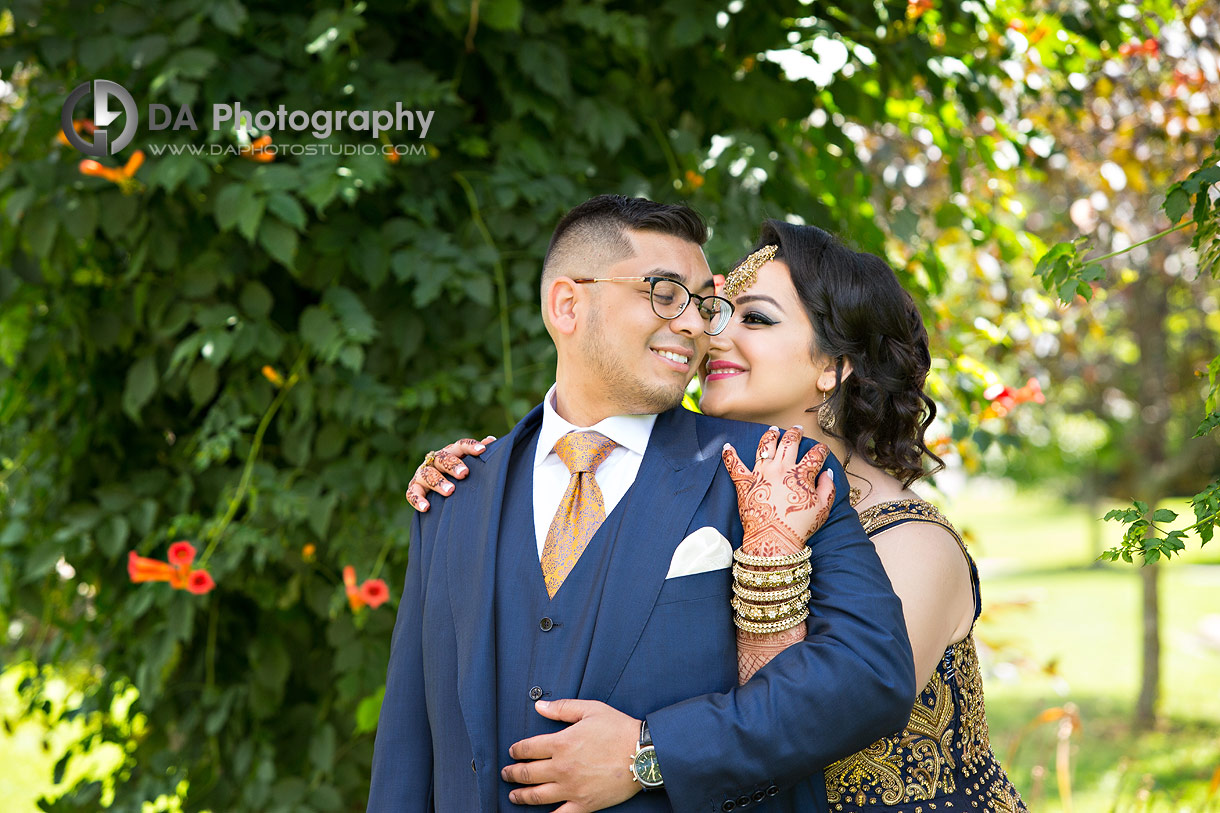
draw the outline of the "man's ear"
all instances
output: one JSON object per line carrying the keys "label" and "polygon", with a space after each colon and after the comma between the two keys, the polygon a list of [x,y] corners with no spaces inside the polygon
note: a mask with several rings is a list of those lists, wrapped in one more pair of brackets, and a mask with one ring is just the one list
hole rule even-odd
{"label": "man's ear", "polygon": [[570,277],[560,276],[551,282],[547,292],[544,317],[547,323],[559,334],[570,335],[576,331],[581,302],[577,284]]}

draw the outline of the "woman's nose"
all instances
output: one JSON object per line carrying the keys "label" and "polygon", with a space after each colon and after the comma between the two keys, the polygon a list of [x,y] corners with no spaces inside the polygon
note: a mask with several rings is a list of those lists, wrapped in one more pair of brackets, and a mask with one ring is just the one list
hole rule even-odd
{"label": "woman's nose", "polygon": [[725,352],[732,348],[733,343],[731,337],[734,327],[732,320],[730,323],[721,333],[709,337],[709,349],[716,352]]}

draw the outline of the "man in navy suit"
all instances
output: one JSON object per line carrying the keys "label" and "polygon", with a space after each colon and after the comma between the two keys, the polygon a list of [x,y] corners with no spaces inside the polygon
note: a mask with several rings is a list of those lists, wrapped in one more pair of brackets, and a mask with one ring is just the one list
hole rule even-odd
{"label": "man in navy suit", "polygon": [[[555,387],[511,432],[469,463],[467,485],[413,520],[411,548],[376,739],[369,813],[488,813],[528,804],[562,805],[563,813],[606,808],[643,811],[826,810],[822,767],[904,726],[917,692],[902,607],[842,488],[825,522],[811,538],[811,598],[807,638],[785,650],[742,687],[737,685],[736,641],[727,564],[691,564],[719,544],[736,548],[743,542],[736,492],[720,456],[725,442],[734,444],[749,466],[765,427],[697,415],[679,406],[686,386],[706,354],[712,309],[701,307],[714,286],[702,248],[707,230],[698,215],[686,207],[601,195],[570,211],[557,226],[544,262],[541,312],[559,353]],[[544,573],[569,474],[558,443],[571,431],[592,431],[609,441],[593,471],[605,517],[558,583]],[[828,456],[825,464],[838,484],[846,482],[840,463]],[[651,756],[647,775],[637,779],[629,763]],[[674,295],[690,304],[674,317]]]}

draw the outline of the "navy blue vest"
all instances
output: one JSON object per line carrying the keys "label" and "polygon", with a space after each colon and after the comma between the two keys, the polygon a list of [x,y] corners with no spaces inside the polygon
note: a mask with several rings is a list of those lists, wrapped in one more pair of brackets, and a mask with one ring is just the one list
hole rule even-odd
{"label": "navy blue vest", "polygon": [[[533,706],[537,699],[579,698],[615,537],[633,492],[628,491],[595,534],[553,599],[548,597],[538,553],[533,512],[533,467],[538,437],[536,432],[516,443],[508,471],[497,553],[495,592],[495,619],[497,707],[497,759],[500,767],[514,762],[507,753],[511,744],[528,737],[559,731],[569,725],[542,717]],[[514,786],[499,780],[499,805],[501,810],[521,809],[508,801],[508,793]]]}

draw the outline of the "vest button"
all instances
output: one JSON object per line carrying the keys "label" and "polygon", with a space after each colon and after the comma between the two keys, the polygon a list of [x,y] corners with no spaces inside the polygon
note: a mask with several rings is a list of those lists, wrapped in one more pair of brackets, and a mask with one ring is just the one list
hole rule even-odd
{"label": "vest button", "polygon": [[529,691],[529,696],[531,700],[536,701],[540,700],[543,696],[543,692],[542,688],[538,686],[533,686]]}
{"label": "vest button", "polygon": [[547,617],[543,617],[539,623],[539,628],[544,632],[549,632],[553,628],[554,624],[551,618]]}

